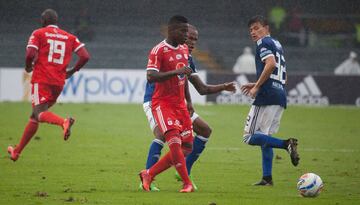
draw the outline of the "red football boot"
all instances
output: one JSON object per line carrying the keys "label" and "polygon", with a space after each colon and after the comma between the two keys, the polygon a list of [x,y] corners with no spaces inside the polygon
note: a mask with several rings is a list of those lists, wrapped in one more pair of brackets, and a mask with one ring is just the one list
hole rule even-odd
{"label": "red football boot", "polygon": [[63,125],[64,139],[65,141],[69,139],[71,132],[71,128],[75,121],[75,119],[70,117],[68,119],[67,117],[64,121]]}
{"label": "red football boot", "polygon": [[9,155],[10,153],[10,159],[14,161],[15,162],[19,157],[20,156],[19,153],[15,152],[15,148],[11,146],[8,146],[8,150],[7,148]]}
{"label": "red football boot", "polygon": [[192,184],[185,184],[181,190],[178,192],[183,193],[187,193],[194,192],[194,188]]}
{"label": "red football boot", "polygon": [[139,174],[142,184],[142,186],[143,190],[148,191],[150,191],[150,187],[153,180],[153,177],[146,171],[148,170],[142,170]]}

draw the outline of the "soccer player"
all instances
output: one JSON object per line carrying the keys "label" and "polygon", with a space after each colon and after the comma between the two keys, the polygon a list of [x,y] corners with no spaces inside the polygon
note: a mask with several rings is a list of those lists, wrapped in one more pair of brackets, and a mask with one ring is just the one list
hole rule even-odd
{"label": "soccer player", "polygon": [[170,18],[168,25],[168,37],[152,49],[150,53],[147,68],[147,80],[151,83],[155,82],[154,92],[151,99],[151,110],[162,136],[164,136],[170,150],[166,155],[150,168],[140,172],[140,177],[143,189],[150,192],[150,185],[155,176],[159,174],[173,165],[181,177],[184,183],[183,188],[179,191],[185,193],[194,191],[194,189],[188,175],[184,155],[191,152],[193,139],[191,119],[185,101],[185,84],[187,79],[187,75],[191,74],[191,69],[187,67],[189,54],[188,49],[185,43],[187,37],[188,25],[188,20],[183,16],[177,15]]}
{"label": "soccer player", "polygon": [[[10,146],[8,148],[11,160],[16,161],[27,144],[35,134],[40,123],[48,123],[56,125],[63,129],[63,140],[69,140],[71,128],[75,121],[73,118],[69,117],[65,119],[48,110],[51,106],[55,104],[58,97],[61,93],[66,79],[70,77],[82,68],[90,58],[88,53],[83,44],[73,35],[61,29],[57,26],[58,16],[55,10],[47,9],[41,14],[41,20],[42,28],[35,30],[31,35],[28,42],[26,52],[26,63],[25,70],[29,72],[33,71],[31,82],[32,86],[31,92],[32,100],[32,112],[21,139],[19,143],[16,147]],[[71,59],[73,51],[77,54],[79,58],[73,69],[67,71],[66,69]]]}
{"label": "soccer player", "polygon": [[[193,129],[197,135],[195,137],[193,143],[193,150],[186,158],[186,166],[191,180],[193,184],[194,189],[197,190],[197,188],[192,179],[190,173],[193,165],[203,151],[212,131],[208,124],[196,113],[194,111],[192,104],[190,95],[186,97],[188,110],[189,110],[191,118],[193,125]],[[196,43],[198,39],[198,31],[195,26],[189,24],[188,30],[188,34],[186,42],[190,54],[188,59],[189,63],[189,67],[193,70],[189,77],[189,81],[193,84],[196,89],[201,95],[205,95],[220,92],[225,90],[233,92],[236,90],[234,82],[228,82],[223,84],[215,85],[209,85],[203,82],[198,75],[196,67],[192,57],[191,53],[195,47]],[[153,131],[155,138],[152,142],[150,147],[146,164],[146,169],[148,169],[154,165],[158,160],[160,156],[165,140],[164,136],[160,132],[158,127],[151,112],[151,98],[153,94],[154,90],[154,83],[150,83],[148,82],[146,86],[146,91],[144,97],[144,102],[143,107],[150,125],[151,130]],[[150,189],[152,191],[160,191],[154,184],[151,184]],[[139,185],[142,187],[142,184]],[[179,180],[181,179],[179,176]]]}
{"label": "soccer player", "polygon": [[249,20],[248,25],[251,37],[256,44],[256,55],[255,59],[256,63],[257,79],[256,83],[249,83],[242,86],[241,89],[243,93],[250,96],[255,99],[246,120],[243,139],[246,144],[260,146],[262,153],[262,163],[263,175],[262,180],[254,185],[263,185],[261,186],[273,185],[272,174],[273,148],[285,149],[289,152],[292,164],[297,167],[300,158],[297,152],[297,139],[291,138],[286,140],[282,140],[273,136],[278,130],[280,124],[280,120],[287,103],[285,85],[287,79],[284,54],[280,42],[271,37],[267,20],[262,16],[255,16]]}

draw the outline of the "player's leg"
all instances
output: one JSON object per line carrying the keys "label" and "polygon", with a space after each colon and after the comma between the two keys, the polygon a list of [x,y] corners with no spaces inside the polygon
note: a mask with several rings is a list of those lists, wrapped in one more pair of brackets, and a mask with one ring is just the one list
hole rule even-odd
{"label": "player's leg", "polygon": [[34,84],[34,99],[35,103],[34,112],[35,116],[39,122],[52,124],[60,126],[63,130],[64,140],[68,139],[71,133],[71,128],[75,120],[70,117],[65,119],[48,110],[52,106],[55,104],[58,97],[61,93],[63,86],[57,86],[42,84]]}
{"label": "player's leg", "polygon": [[191,153],[186,157],[186,164],[189,176],[190,174],[191,176],[191,171],[192,167],[195,162],[199,157],[205,148],[206,143],[207,143],[212,131],[208,124],[195,113],[192,115],[193,129],[196,134],[194,138],[193,145],[193,149]]}
{"label": "player's leg", "polygon": [[[286,149],[290,156],[292,164],[295,166],[297,166],[300,160],[299,155],[297,151],[298,140],[294,138],[290,138],[286,140]],[[279,129],[281,117],[282,117],[283,109],[282,107],[277,107],[277,110],[273,120],[272,126],[271,124],[269,131],[269,135],[273,135],[273,134],[277,133],[278,129]]]}
{"label": "player's leg", "polygon": [[19,143],[14,147],[12,146],[8,146],[8,152],[10,155],[10,159],[14,161],[16,161],[19,157],[22,151],[31,139],[35,134],[38,128],[38,122],[35,118],[34,114],[32,113],[28,122],[26,126],[25,127],[24,131]]}
{"label": "player's leg", "polygon": [[244,142],[248,144],[267,147],[278,148],[286,149],[286,141],[275,137],[273,137],[267,134],[268,133],[275,115],[274,108],[277,106],[252,106],[248,116],[245,128],[244,138]]}

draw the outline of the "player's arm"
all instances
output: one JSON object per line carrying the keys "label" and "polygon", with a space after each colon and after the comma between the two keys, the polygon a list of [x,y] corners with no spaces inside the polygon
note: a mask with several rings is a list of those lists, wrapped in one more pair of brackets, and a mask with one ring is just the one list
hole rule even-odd
{"label": "player's arm", "polygon": [[205,84],[198,75],[191,75],[189,78],[190,82],[194,85],[195,89],[197,90],[200,95],[206,95],[216,93],[223,91],[228,91],[235,92],[236,90],[235,83],[231,82],[227,82],[222,84],[212,85]]}
{"label": "player's arm", "polygon": [[192,103],[192,101],[190,93],[188,80],[186,80],[185,83],[185,97],[187,104],[187,108],[189,112],[189,113],[191,117],[194,112],[194,109]]}
{"label": "player's arm", "polygon": [[182,74],[189,75],[191,74],[192,70],[186,66],[182,67],[182,68],[165,72],[158,71],[155,69],[148,68],[147,71],[147,80],[151,83],[156,82],[160,82],[165,81],[174,76]]}
{"label": "player's arm", "polygon": [[265,59],[265,65],[264,69],[256,83],[254,85],[249,92],[249,95],[254,98],[255,98],[256,95],[261,86],[265,83],[265,81],[269,79],[270,75],[272,74],[276,67],[276,63],[275,58],[273,55],[268,55],[270,56]]}
{"label": "player's arm", "polygon": [[32,47],[27,47],[26,51],[25,62],[25,71],[29,73],[32,72],[33,68],[33,63],[38,52],[38,50],[36,48]]}
{"label": "player's arm", "polygon": [[85,47],[81,47],[80,49],[75,52],[78,57],[78,59],[73,69],[67,71],[66,74],[66,78],[67,78],[71,77],[74,73],[78,71],[89,61],[90,57],[90,56],[86,48]]}

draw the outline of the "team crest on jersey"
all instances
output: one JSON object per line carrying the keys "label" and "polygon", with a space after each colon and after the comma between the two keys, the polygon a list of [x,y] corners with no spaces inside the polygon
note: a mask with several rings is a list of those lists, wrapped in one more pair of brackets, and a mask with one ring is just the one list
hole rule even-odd
{"label": "team crest on jersey", "polygon": [[176,57],[177,61],[178,60],[182,59],[182,55],[181,54],[177,54]]}
{"label": "team crest on jersey", "polygon": [[170,63],[172,61],[174,61],[173,57],[171,56],[169,59]]}
{"label": "team crest on jersey", "polygon": [[171,126],[172,124],[173,126],[173,121],[169,118],[167,120],[167,124]]}

